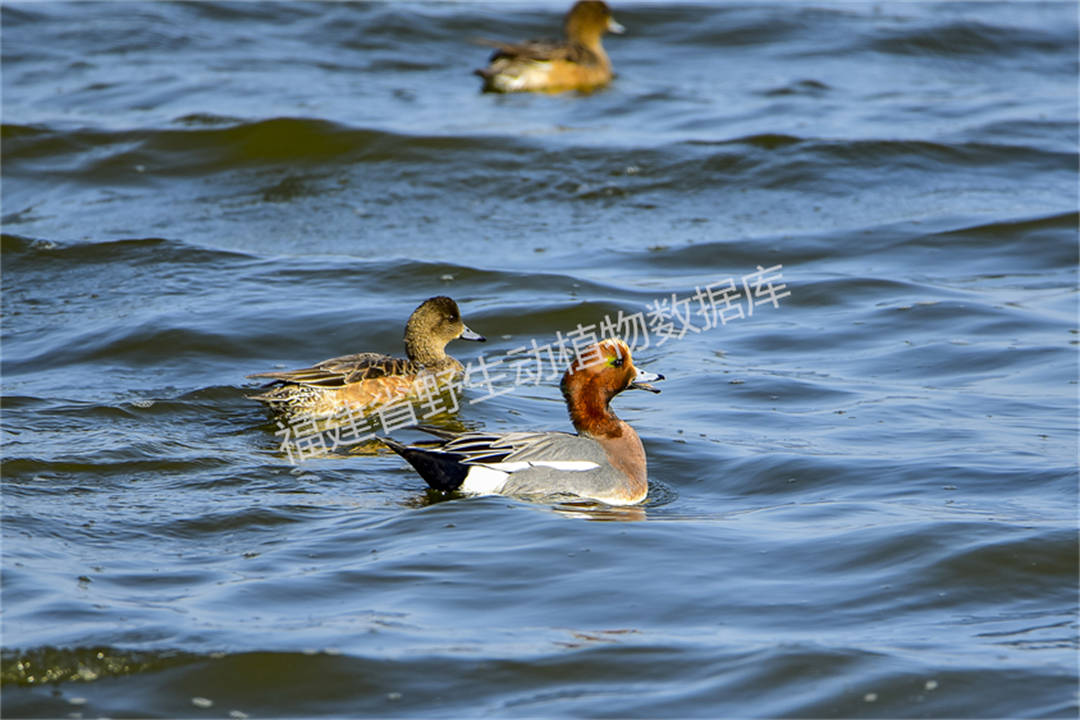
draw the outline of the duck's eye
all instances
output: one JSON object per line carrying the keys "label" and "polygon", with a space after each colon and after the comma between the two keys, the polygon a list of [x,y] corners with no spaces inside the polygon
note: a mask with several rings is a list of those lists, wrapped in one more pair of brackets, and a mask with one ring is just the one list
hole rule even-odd
{"label": "duck's eye", "polygon": [[624,363],[624,359],[620,356],[621,357],[614,357],[609,360],[609,364],[614,367],[618,368],[622,367]]}

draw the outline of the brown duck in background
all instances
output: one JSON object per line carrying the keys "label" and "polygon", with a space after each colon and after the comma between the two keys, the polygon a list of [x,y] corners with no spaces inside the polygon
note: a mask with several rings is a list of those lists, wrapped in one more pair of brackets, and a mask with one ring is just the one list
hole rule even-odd
{"label": "brown duck in background", "polygon": [[445,345],[457,338],[483,342],[485,338],[472,331],[463,323],[457,303],[449,297],[437,296],[425,300],[411,315],[407,323],[404,336],[407,360],[377,353],[367,352],[333,358],[303,369],[257,373],[246,377],[272,380],[267,391],[249,398],[265,403],[274,414],[289,419],[313,417],[324,418],[350,410],[366,414],[389,401],[411,396],[414,392],[417,378],[423,372],[435,373],[444,383],[447,375],[455,375],[463,370],[462,363],[445,353]]}
{"label": "brown duck in background", "polygon": [[581,0],[572,7],[564,21],[565,43],[536,41],[514,44],[484,40],[478,41],[497,48],[486,68],[474,71],[484,79],[483,91],[495,92],[517,92],[526,91],[559,92],[571,90],[590,91],[608,84],[613,76],[611,63],[601,44],[601,38],[605,32],[622,33],[625,29],[615,21],[607,4],[599,0]]}

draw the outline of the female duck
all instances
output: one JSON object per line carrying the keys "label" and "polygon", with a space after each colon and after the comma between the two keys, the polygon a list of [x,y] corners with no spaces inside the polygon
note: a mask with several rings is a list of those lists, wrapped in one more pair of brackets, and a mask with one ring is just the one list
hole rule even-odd
{"label": "female duck", "polygon": [[615,21],[607,4],[599,0],[581,0],[572,7],[564,21],[565,43],[534,41],[517,44],[483,41],[497,48],[488,67],[474,71],[484,79],[483,91],[506,92],[529,91],[560,92],[569,90],[590,91],[610,83],[612,76],[611,63],[601,44],[601,37],[605,32],[622,33],[625,29]]}
{"label": "female duck", "polygon": [[504,434],[481,432],[455,434],[428,427],[423,428],[442,439],[409,446],[385,438],[381,440],[410,463],[431,487],[445,491],[458,490],[468,494],[497,494],[527,496],[571,495],[600,501],[613,505],[629,505],[641,502],[648,492],[646,456],[639,436],[630,425],[618,418],[608,405],[612,398],[625,389],[643,389],[656,393],[661,392],[647,383],[664,379],[662,375],[647,373],[634,367],[627,344],[617,339],[608,339],[586,348],[562,377],[561,388],[577,435],[560,432],[513,432]]}
{"label": "female duck", "polygon": [[449,297],[437,296],[426,300],[409,316],[404,335],[407,360],[369,352],[333,358],[303,369],[257,373],[246,377],[271,379],[268,391],[250,397],[266,404],[273,413],[289,418],[327,417],[349,410],[372,409],[386,402],[413,394],[415,381],[421,372],[435,373],[440,379],[462,372],[463,365],[444,351],[447,343],[457,338],[484,342],[485,338],[472,331],[463,323],[457,303]]}

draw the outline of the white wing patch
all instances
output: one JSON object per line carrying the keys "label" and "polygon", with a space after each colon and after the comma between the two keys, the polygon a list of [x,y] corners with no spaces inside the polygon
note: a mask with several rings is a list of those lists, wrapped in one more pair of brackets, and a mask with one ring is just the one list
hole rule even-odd
{"label": "white wing patch", "polygon": [[509,473],[481,465],[472,465],[469,470],[460,488],[461,491],[470,494],[494,494],[499,492],[506,483]]}
{"label": "white wing patch", "polygon": [[471,494],[494,494],[499,493],[512,473],[517,472],[530,468],[548,468],[554,470],[568,472],[580,472],[595,469],[599,467],[597,463],[589,461],[519,461],[515,462],[472,464],[470,469],[461,487],[461,491]]}
{"label": "white wing patch", "polygon": [[535,467],[545,467],[563,471],[585,471],[598,468],[599,464],[589,461],[536,461],[528,463]]}

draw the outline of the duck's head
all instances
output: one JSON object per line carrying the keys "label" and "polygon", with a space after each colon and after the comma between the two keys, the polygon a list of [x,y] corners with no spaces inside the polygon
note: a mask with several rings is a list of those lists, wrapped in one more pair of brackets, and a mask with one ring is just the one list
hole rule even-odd
{"label": "duck's head", "polygon": [[620,34],[626,30],[623,26],[616,22],[608,5],[601,0],[580,0],[569,11],[564,21],[564,29],[568,40],[588,45],[598,42],[603,33],[609,32]]}
{"label": "duck's head", "polygon": [[436,351],[441,354],[447,343],[457,338],[482,342],[487,339],[465,326],[458,306],[454,300],[445,296],[437,296],[425,300],[411,315],[405,328],[405,344],[411,355],[416,352],[418,361],[425,362],[425,351]]}
{"label": "duck's head", "polygon": [[606,405],[616,394],[628,389],[639,389],[657,393],[661,391],[649,383],[663,380],[665,376],[640,370],[634,366],[629,347],[621,339],[610,338],[591,345],[582,350],[563,377],[560,386],[567,403],[573,405],[593,399],[598,399]]}

